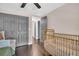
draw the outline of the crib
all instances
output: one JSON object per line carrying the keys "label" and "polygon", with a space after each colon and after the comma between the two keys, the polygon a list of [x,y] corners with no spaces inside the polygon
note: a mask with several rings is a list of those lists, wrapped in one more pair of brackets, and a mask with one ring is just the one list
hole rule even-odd
{"label": "crib", "polygon": [[55,56],[79,56],[79,35],[66,34],[62,33],[55,33],[55,30],[51,29],[46,29],[44,32],[44,38],[43,36],[44,42],[44,47],[45,49],[50,55]]}

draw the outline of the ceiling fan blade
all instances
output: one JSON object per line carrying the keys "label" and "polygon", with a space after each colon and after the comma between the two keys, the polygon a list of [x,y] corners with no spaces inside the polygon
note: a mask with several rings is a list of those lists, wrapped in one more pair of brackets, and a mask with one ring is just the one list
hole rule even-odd
{"label": "ceiling fan blade", "polygon": [[38,3],[34,3],[34,4],[39,10],[41,7]]}
{"label": "ceiling fan blade", "polygon": [[24,8],[27,3],[22,3],[21,8]]}

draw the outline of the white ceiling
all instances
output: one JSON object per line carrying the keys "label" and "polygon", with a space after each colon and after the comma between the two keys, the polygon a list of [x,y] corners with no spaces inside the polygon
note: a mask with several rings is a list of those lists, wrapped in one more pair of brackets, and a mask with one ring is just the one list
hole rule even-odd
{"label": "white ceiling", "polygon": [[3,13],[13,14],[17,15],[28,16],[32,15],[37,16],[42,16],[40,17],[45,16],[52,11],[61,6],[65,4],[63,3],[39,3],[41,7],[41,9],[38,9],[33,3],[29,3],[24,7],[26,8],[20,8],[21,4],[22,3],[0,3],[0,12]]}

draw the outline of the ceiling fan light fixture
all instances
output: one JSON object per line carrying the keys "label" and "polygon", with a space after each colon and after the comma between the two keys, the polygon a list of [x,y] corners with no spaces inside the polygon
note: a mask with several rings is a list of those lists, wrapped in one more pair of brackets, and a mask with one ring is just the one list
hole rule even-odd
{"label": "ceiling fan light fixture", "polygon": [[[41,7],[38,3],[34,3],[34,4],[39,10]],[[24,8],[25,7],[27,3],[22,3],[21,8]]]}
{"label": "ceiling fan light fixture", "polygon": [[27,3],[22,3],[21,8],[24,8]]}
{"label": "ceiling fan light fixture", "polygon": [[34,4],[39,10],[41,7],[38,3],[34,3]]}

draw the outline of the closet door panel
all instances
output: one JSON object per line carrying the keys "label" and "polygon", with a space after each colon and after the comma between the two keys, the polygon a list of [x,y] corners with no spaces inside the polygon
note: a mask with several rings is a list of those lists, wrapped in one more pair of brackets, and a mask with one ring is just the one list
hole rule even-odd
{"label": "closet door panel", "polygon": [[4,15],[4,26],[6,38],[9,37],[7,38],[12,37],[16,38],[17,36],[17,17],[13,15]]}
{"label": "closet door panel", "polygon": [[3,27],[3,14],[0,14],[0,31],[3,30],[4,30]]}
{"label": "closet door panel", "polygon": [[29,43],[28,42],[28,18],[24,17],[20,17],[22,16],[18,17],[18,37],[19,41],[17,43],[21,45],[20,43],[22,43],[22,45]]}

